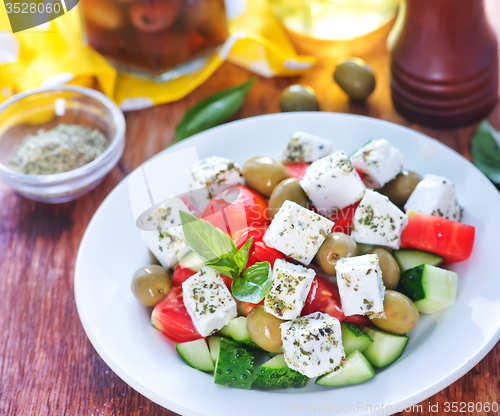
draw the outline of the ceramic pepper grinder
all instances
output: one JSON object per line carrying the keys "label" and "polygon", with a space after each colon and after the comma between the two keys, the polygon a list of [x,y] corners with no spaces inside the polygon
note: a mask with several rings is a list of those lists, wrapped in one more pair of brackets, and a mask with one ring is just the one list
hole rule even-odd
{"label": "ceramic pepper grinder", "polygon": [[498,99],[498,51],[497,40],[486,17],[482,0],[407,0],[400,12],[405,14],[399,17],[401,25],[393,40],[391,55],[391,91],[395,108],[405,117],[420,124],[443,128],[464,125],[484,118],[496,104]]}

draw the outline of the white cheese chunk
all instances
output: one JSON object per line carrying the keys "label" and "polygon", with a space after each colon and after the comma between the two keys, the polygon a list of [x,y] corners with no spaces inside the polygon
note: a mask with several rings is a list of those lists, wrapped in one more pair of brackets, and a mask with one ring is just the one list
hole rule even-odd
{"label": "white cheese chunk", "polygon": [[373,190],[367,189],[365,195],[356,210],[352,223],[352,229],[351,236],[356,242],[390,247],[394,249],[398,249],[400,244],[401,233],[408,223],[408,219],[405,213],[404,213],[386,197]]}
{"label": "white cheese chunk", "polygon": [[370,317],[381,316],[384,311],[384,307],[385,287],[383,283],[381,270],[379,264],[379,260],[376,254],[368,254],[366,255],[339,259],[336,264],[337,283],[341,300],[343,312],[346,316],[355,315],[369,315]]}
{"label": "white cheese chunk", "polygon": [[342,343],[341,329],[340,320],[323,313],[317,312],[312,314],[290,321],[284,323],[280,325],[283,344],[284,356],[287,365],[291,368],[310,378],[322,375],[328,373],[339,372],[345,362],[345,355]]}
{"label": "white cheese chunk", "polygon": [[264,310],[269,313],[281,319],[288,320],[299,317],[310,289],[313,280],[316,274],[314,270],[290,263],[284,260],[278,259],[274,263],[272,288],[265,298],[264,305]]}
{"label": "white cheese chunk", "polygon": [[333,210],[338,209],[342,209],[360,200],[363,196],[366,187],[353,167],[351,162],[347,155],[342,151],[337,152],[318,160],[311,164],[306,170],[304,178],[300,181],[300,185],[318,210],[323,215],[329,217]]}
{"label": "white cheese chunk", "polygon": [[198,332],[205,337],[227,325],[230,320],[237,316],[237,306],[235,301],[220,275],[217,271],[209,267],[203,267],[199,272],[192,276],[182,283],[183,299],[185,307],[193,322]]}
{"label": "white cheese chunk", "polygon": [[449,180],[444,177],[431,174],[426,174],[422,180],[418,184],[405,205],[405,210],[411,210],[421,212],[426,214],[433,215],[456,221],[460,221],[461,217],[461,209],[457,197],[454,184]]}
{"label": "white cheese chunk", "polygon": [[387,140],[383,139],[372,140],[355,152],[351,157],[352,162],[354,167],[363,172],[363,179],[367,187],[377,189],[382,187],[388,182],[395,178],[402,170],[404,165],[404,158],[400,151],[392,146]]}
{"label": "white cheese chunk", "polygon": [[202,212],[208,204],[211,198],[220,192],[234,185],[242,185],[244,182],[243,176],[238,166],[235,162],[225,158],[216,156],[212,156],[202,160],[190,168],[184,171],[184,177],[190,191],[190,199],[198,210]]}
{"label": "white cheese chunk", "polygon": [[160,207],[146,217],[141,221],[146,223],[148,229],[153,229],[156,231],[147,231],[141,230],[141,236],[148,246],[151,251],[160,262],[164,268],[170,268],[181,258],[190,251],[184,236],[180,215],[180,211],[189,212],[187,206],[179,198],[173,197],[162,203]]}
{"label": "white cheese chunk", "polygon": [[270,225],[263,238],[265,244],[280,251],[286,255],[306,265],[310,263],[328,234],[331,232],[334,222],[303,207],[294,202],[286,200],[274,217]]}
{"label": "white cheese chunk", "polygon": [[312,162],[328,155],[333,152],[333,146],[331,142],[323,138],[299,131],[293,134],[290,141],[285,149],[280,153],[279,160],[284,163],[303,163]]}

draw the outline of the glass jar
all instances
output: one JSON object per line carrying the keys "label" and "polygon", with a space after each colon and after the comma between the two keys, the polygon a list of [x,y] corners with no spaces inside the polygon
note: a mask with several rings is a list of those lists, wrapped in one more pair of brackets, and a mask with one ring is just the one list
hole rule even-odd
{"label": "glass jar", "polygon": [[80,0],[87,43],[98,52],[104,56],[117,68],[160,81],[171,79],[176,77],[193,64],[214,52],[227,38],[227,29],[224,0]]}
{"label": "glass jar", "polygon": [[390,21],[395,15],[400,0],[268,0],[271,9],[276,16],[289,31],[315,38],[329,40],[344,40],[351,39],[368,34],[378,29]]}

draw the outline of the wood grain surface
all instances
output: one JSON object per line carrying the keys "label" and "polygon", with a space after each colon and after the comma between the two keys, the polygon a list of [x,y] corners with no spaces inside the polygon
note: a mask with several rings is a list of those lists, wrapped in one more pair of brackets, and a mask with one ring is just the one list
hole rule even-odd
{"label": "wood grain surface", "polygon": [[[98,188],[76,201],[58,205],[45,205],[22,198],[5,185],[0,185],[0,415],[175,415],[143,397],[118,378],[99,357],[88,340],[79,321],[73,293],[73,273],[76,255],[83,234],[92,216],[105,197],[128,173],[171,143],[174,137],[174,128],[188,108],[210,94],[249,79],[253,75],[248,71],[226,63],[203,85],[178,102],[126,114],[127,128],[125,153],[119,163]],[[477,125],[451,130],[436,130],[409,123],[395,112],[390,99],[388,61],[385,43],[386,32],[382,31],[361,43],[316,47],[321,56],[318,65],[300,79],[280,78],[258,80],[235,119],[277,112],[280,92],[286,86],[300,81],[316,88],[323,111],[345,112],[368,115],[408,126],[436,138],[470,159],[470,139]],[[444,415],[444,402],[500,402],[500,345],[497,344],[489,354],[464,377],[402,415]],[[335,57],[353,53],[364,58],[373,66],[377,79],[376,91],[365,104],[352,104],[331,80]],[[487,0],[488,13],[496,32],[500,36],[500,5],[498,0]],[[496,127],[500,127],[500,105],[488,117]],[[410,374],[400,382],[411,383]],[[468,411],[464,414],[488,414]],[[297,45],[301,50],[311,46]]]}

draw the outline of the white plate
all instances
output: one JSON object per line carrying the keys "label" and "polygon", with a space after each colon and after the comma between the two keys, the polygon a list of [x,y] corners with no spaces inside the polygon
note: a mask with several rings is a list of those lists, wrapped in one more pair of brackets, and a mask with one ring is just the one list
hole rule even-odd
{"label": "white plate", "polygon": [[279,415],[302,413],[307,411],[326,412],[333,411],[352,414],[392,414],[427,398],[446,387],[470,370],[487,354],[500,338],[500,291],[498,241],[500,226],[500,195],[488,180],[469,162],[451,149],[428,137],[404,127],[375,119],[352,115],[325,113],[296,113],[264,116],[239,121],[209,130],[166,150],[167,152],[195,145],[201,158],[211,155],[220,155],[243,163],[251,157],[259,155],[277,155],[291,134],[300,130],[331,139],[335,149],[344,149],[348,154],[372,138],[386,138],[405,155],[405,167],[418,172],[440,174],[455,182],[460,202],[464,208],[463,222],[476,226],[476,241],[471,259],[450,267],[460,275],[457,304],[437,315],[422,315],[418,326],[410,335],[410,340],[401,358],[393,365],[381,371],[371,380],[361,385],[338,388],[323,388],[310,382],[306,388],[269,392],[229,389],[214,384],[211,376],[188,367],[177,355],[172,344],[151,325],[148,311],[133,298],[130,289],[131,275],[138,268],[149,263],[147,250],[133,221],[126,180],[121,182],[110,194],[96,212],[86,231],[79,250],[75,272],[75,296],[81,322],[95,349],[114,372],[134,389],[158,404],[184,415],[234,416]]}

